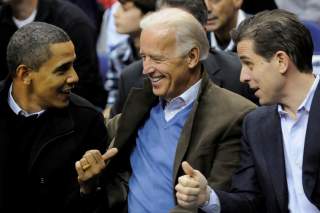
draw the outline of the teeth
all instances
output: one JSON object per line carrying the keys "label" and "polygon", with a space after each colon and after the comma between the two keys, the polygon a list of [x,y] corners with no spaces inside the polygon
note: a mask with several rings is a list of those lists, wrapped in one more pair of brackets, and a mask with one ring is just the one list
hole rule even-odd
{"label": "teeth", "polygon": [[152,77],[150,78],[153,83],[154,81],[154,83],[159,81],[164,77],[158,76],[160,77]]}

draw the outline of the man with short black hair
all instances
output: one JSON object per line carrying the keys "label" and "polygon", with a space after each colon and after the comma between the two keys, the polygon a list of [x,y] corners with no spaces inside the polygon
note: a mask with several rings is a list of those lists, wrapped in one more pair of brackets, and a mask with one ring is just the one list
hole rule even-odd
{"label": "man with short black hair", "polygon": [[24,26],[15,32],[11,38],[7,50],[7,61],[11,76],[0,90],[0,169],[0,212],[32,212],[36,213],[73,212],[77,206],[75,201],[79,198],[79,193],[76,173],[74,169],[74,162],[81,157],[87,149],[97,149],[104,151],[107,145],[106,140],[107,134],[101,113],[95,110],[94,106],[84,99],[71,93],[79,79],[73,67],[76,56],[74,46],[68,35],[61,29],[49,24],[38,22],[34,22]]}
{"label": "man with short black hair", "polygon": [[260,104],[265,106],[258,108],[247,115],[244,121],[242,147],[240,165],[232,180],[232,189],[230,193],[209,187],[205,178],[200,172],[193,169],[186,161],[182,164],[186,174],[179,178],[179,183],[176,187],[178,203],[186,209],[201,207],[209,213],[234,213],[252,213],[256,212],[279,213],[293,212],[306,213],[318,213],[320,208],[320,189],[319,176],[320,148],[319,143],[320,133],[319,129],[320,115],[319,109],[320,103],[320,95],[319,76],[312,75],[312,63],[313,45],[310,33],[294,14],[281,10],[274,10],[262,12],[245,20],[233,34],[233,38],[237,46],[237,51],[242,63],[241,81],[249,84],[259,99]]}

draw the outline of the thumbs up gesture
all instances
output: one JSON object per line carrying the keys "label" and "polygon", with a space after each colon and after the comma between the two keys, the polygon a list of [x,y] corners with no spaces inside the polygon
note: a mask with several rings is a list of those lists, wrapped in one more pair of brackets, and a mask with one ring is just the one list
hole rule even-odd
{"label": "thumbs up gesture", "polygon": [[178,178],[178,183],[175,188],[177,192],[176,193],[177,201],[179,205],[185,208],[197,208],[202,205],[206,203],[209,200],[210,196],[210,188],[207,183],[206,179],[201,172],[192,168],[189,163],[185,161],[185,162],[182,163],[182,168],[185,174],[185,175],[182,176]]}
{"label": "thumbs up gesture", "polygon": [[108,162],[112,157],[116,155],[118,151],[117,148],[110,148],[103,154],[101,154],[99,150],[90,150],[86,152],[80,160],[75,163],[75,168],[77,172],[78,176],[78,180],[80,187],[80,191],[85,194],[87,194],[91,193],[96,186],[97,184],[97,177],[99,176],[106,166]]}

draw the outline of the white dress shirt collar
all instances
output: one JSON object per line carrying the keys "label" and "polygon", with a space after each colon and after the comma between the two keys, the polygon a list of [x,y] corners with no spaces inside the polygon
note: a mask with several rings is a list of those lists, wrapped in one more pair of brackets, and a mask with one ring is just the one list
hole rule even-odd
{"label": "white dress shirt collar", "polygon": [[9,106],[13,111],[16,115],[22,115],[26,117],[32,116],[33,115],[37,115],[38,117],[44,112],[46,111],[44,110],[42,110],[38,112],[30,113],[29,113],[25,111],[17,104],[12,95],[12,83],[9,89],[8,96],[8,102]]}

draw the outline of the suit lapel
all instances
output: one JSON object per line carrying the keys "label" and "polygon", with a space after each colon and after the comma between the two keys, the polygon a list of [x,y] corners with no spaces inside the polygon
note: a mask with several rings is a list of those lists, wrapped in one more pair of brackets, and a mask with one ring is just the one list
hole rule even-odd
{"label": "suit lapel", "polygon": [[310,111],[309,116],[308,124],[306,134],[304,151],[303,164],[303,185],[306,196],[310,199],[315,186],[317,178],[319,171],[320,149],[320,145],[319,141],[320,135],[319,126],[318,126],[320,119],[320,113],[319,109],[320,103],[320,85],[319,83],[315,92]]}
{"label": "suit lapel", "polygon": [[284,154],[282,134],[280,120],[279,115],[278,117],[277,106],[270,108],[268,113],[269,117],[264,123],[261,123],[261,130],[260,134],[262,135],[260,138],[263,145],[263,150],[264,156],[271,179],[279,205],[282,211],[282,212],[286,212],[288,201],[288,197],[286,177],[285,166]]}
{"label": "suit lapel", "polygon": [[198,121],[203,122],[206,120],[198,114],[199,108],[200,107],[199,102],[199,98],[202,97],[205,90],[205,87],[207,87],[209,80],[207,73],[204,70],[203,74],[201,86],[196,99],[194,102],[192,109],[188,118],[182,130],[177,147],[176,152],[173,171],[173,184],[175,184],[175,181],[178,175],[179,169],[181,165],[181,163],[184,159],[187,152],[190,147],[192,135],[192,131],[193,127]]}
{"label": "suit lapel", "polygon": [[114,146],[120,150],[126,145],[128,141],[134,133],[135,135],[141,124],[146,118],[149,115],[150,109],[157,101],[159,99],[153,95],[151,85],[146,78],[145,83],[145,89],[139,89],[133,88],[129,94],[127,101],[124,106],[124,109],[121,116],[114,143]]}

